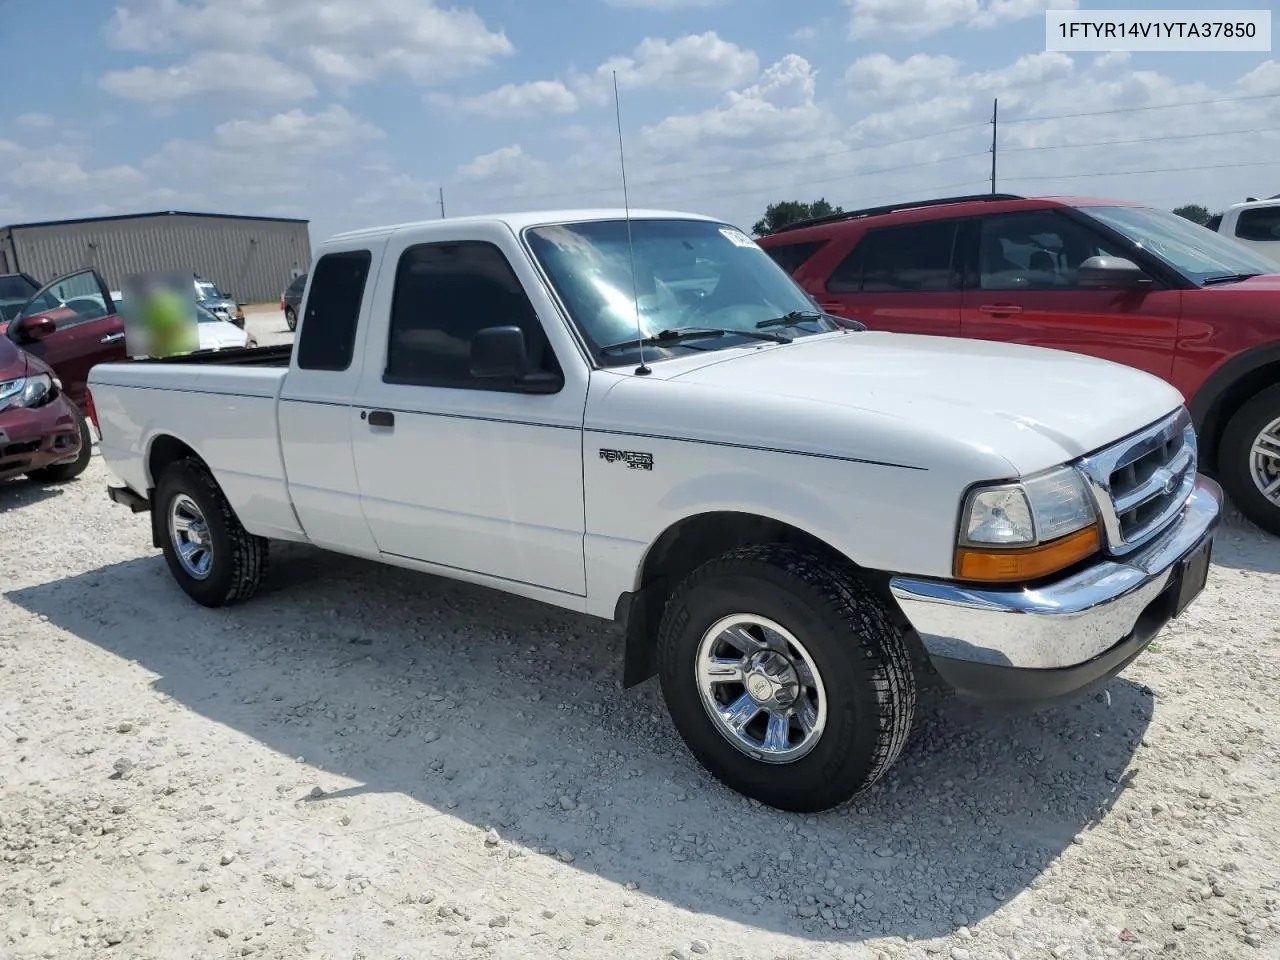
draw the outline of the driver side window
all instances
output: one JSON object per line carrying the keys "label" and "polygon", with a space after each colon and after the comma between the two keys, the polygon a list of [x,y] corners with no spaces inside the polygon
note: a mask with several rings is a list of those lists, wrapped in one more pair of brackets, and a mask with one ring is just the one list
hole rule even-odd
{"label": "driver side window", "polygon": [[1055,211],[1037,211],[988,217],[982,220],[979,253],[979,288],[987,290],[1069,289],[1078,287],[1077,272],[1080,263],[1093,256],[1114,256],[1091,231]]}
{"label": "driver side window", "polygon": [[55,319],[60,329],[109,316],[111,310],[93,271],[85,271],[58,280],[39,292],[23,311],[22,318],[45,313],[56,313]]}

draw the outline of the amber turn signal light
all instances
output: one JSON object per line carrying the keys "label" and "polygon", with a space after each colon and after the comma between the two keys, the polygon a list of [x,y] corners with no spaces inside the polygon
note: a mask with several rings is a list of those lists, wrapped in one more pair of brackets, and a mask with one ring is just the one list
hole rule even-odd
{"label": "amber turn signal light", "polygon": [[1035,547],[1011,549],[978,549],[961,546],[957,551],[955,563],[955,576],[960,580],[973,582],[1010,583],[1033,581],[1064,569],[1091,556],[1099,550],[1101,543],[1099,528],[1095,525]]}

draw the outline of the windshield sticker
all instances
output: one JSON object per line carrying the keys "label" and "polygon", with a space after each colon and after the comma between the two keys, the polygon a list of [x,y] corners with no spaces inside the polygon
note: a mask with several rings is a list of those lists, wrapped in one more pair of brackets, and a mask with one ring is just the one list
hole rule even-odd
{"label": "windshield sticker", "polygon": [[754,241],[740,231],[730,228],[720,228],[719,232],[737,247],[753,247],[757,246]]}

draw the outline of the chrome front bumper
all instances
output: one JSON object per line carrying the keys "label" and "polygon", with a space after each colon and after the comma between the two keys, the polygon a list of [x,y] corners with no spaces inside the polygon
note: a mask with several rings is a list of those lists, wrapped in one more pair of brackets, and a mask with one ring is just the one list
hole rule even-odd
{"label": "chrome front bumper", "polygon": [[1216,483],[1200,475],[1179,517],[1156,539],[1131,555],[1102,561],[1060,581],[1034,589],[996,589],[971,587],[943,581],[893,577],[889,588],[941,674],[962,692],[979,698],[1018,699],[1017,688],[1034,698],[1036,680],[1044,682],[1046,696],[1058,696],[1122,670],[1177,613],[1177,599],[1185,561],[1213,536],[1221,514],[1222,492]]}

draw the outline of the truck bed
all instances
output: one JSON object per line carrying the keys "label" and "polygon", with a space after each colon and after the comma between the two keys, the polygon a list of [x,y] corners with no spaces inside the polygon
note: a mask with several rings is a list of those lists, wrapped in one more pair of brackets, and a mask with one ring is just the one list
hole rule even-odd
{"label": "truck bed", "polygon": [[97,365],[88,378],[102,436],[100,450],[119,478],[140,494],[154,488],[152,438],[166,436],[200,452],[237,511],[244,526],[255,534],[293,540],[302,536],[289,496],[279,441],[277,403],[288,369],[291,345],[200,352],[173,358],[135,360]]}

